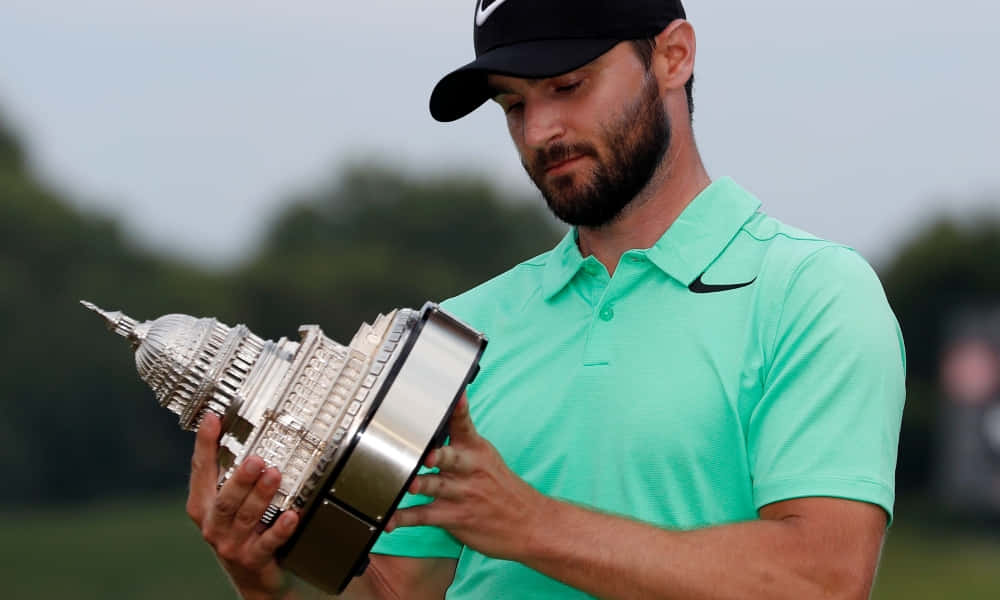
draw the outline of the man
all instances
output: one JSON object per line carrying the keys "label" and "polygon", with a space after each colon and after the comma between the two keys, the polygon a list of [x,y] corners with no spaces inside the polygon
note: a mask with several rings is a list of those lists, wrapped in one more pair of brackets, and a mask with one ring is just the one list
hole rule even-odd
{"label": "man", "polygon": [[[556,248],[444,304],[448,309],[491,337],[481,372],[451,419],[451,443],[427,458],[434,471],[419,476],[372,552],[370,568],[344,592],[350,598],[790,598],[868,598],[893,501],[893,476],[903,399],[903,350],[898,328],[873,271],[851,250],[784,225],[758,212],[759,202],[729,179],[710,180],[697,153],[691,126],[695,36],[679,2],[664,0],[619,1],[483,0],[476,8],[476,60],[442,79],[432,95],[431,112],[440,121],[460,118],[491,97],[501,106],[524,166],[556,215],[574,227]],[[277,486],[278,474],[252,457],[216,495],[214,459],[218,422],[209,419],[197,435],[189,510],[245,598],[290,597],[272,553],[292,534],[297,516],[287,513],[268,531],[256,532],[257,520]]]}

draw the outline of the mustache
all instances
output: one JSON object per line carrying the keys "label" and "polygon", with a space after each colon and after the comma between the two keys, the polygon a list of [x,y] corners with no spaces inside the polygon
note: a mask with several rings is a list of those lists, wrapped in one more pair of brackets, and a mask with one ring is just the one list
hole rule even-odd
{"label": "mustache", "polygon": [[596,149],[591,145],[586,143],[568,144],[557,143],[538,151],[531,161],[530,172],[538,174],[543,173],[553,166],[565,161],[570,158],[578,156],[588,156],[597,157]]}

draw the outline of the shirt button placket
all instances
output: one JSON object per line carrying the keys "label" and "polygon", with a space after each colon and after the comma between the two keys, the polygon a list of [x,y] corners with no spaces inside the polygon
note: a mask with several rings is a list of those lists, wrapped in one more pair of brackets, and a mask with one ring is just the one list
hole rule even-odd
{"label": "shirt button placket", "polygon": [[611,331],[607,325],[614,317],[614,310],[612,304],[607,303],[599,308],[592,323],[584,353],[584,366],[605,366],[610,364],[609,358],[610,342],[612,338]]}

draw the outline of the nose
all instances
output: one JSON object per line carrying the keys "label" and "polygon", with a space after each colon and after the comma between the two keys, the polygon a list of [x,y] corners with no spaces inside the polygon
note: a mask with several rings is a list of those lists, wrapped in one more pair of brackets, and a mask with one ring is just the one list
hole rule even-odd
{"label": "nose", "polygon": [[550,143],[563,135],[565,131],[559,108],[552,102],[537,101],[533,102],[525,102],[523,119],[523,132],[525,145],[535,150],[547,147]]}

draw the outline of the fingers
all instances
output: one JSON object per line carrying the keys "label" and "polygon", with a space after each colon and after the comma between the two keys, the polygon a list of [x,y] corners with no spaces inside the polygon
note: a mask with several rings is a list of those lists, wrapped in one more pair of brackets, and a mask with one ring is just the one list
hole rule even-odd
{"label": "fingers", "polygon": [[188,514],[199,526],[206,516],[210,504],[216,493],[216,487],[218,476],[217,455],[221,424],[218,418],[212,414],[207,414],[198,429],[191,464],[187,510]]}
{"label": "fingers", "polygon": [[[475,472],[479,466],[476,459],[477,455],[475,451],[469,448],[460,448],[457,446],[443,446],[436,449],[428,458],[428,466],[433,467],[437,467],[439,470],[458,475],[468,475]],[[429,464],[431,460],[435,464]]]}
{"label": "fingers", "polygon": [[202,528],[202,534],[229,569],[255,570],[274,566],[276,550],[289,539],[298,523],[298,516],[293,512],[287,512],[281,515],[269,529],[262,529],[260,520],[278,488],[281,480],[280,472],[275,468],[264,469],[264,460],[252,455],[239,467],[219,491]]}
{"label": "fingers", "polygon": [[271,527],[257,534],[259,521],[280,485],[280,472],[274,468],[268,469],[261,458],[253,456],[244,461],[218,491],[218,445],[222,425],[215,415],[206,415],[199,427],[191,462],[190,488],[187,506],[189,516],[198,524],[204,538],[211,546],[234,581],[250,582],[247,589],[263,586],[269,589],[275,586],[281,572],[275,560],[275,551],[289,539],[298,523],[298,515],[287,511]]}
{"label": "fingers", "polygon": [[385,528],[385,532],[390,532],[399,527],[408,527],[421,525],[431,522],[433,506],[434,502],[430,504],[417,506],[404,509],[397,510],[390,519]]}
{"label": "fingers", "polygon": [[233,520],[233,529],[236,536],[245,539],[256,529],[263,515],[279,486],[281,478],[280,472],[276,468],[272,467],[265,470],[257,480],[250,492],[237,510]]}
{"label": "fingers", "polygon": [[448,471],[463,474],[472,472],[477,466],[473,458],[476,450],[480,448],[482,440],[472,423],[467,396],[463,392],[449,420],[450,443],[434,450],[429,453],[424,463],[428,467],[436,467],[443,471]]}
{"label": "fingers", "polygon": [[468,399],[464,391],[456,405],[449,423],[450,432],[452,440],[460,440],[478,435],[473,424],[470,416]]}
{"label": "fingers", "polygon": [[419,494],[432,497],[436,499],[445,499],[456,500],[465,497],[465,484],[460,480],[446,476],[431,474],[427,474],[416,477],[408,490],[414,494]]}
{"label": "fingers", "polygon": [[202,527],[204,536],[210,541],[230,529],[237,513],[264,472],[265,464],[261,458],[252,456],[247,459],[237,468],[219,491],[211,503]]}
{"label": "fingers", "polygon": [[274,559],[275,552],[290,538],[299,522],[299,515],[292,511],[285,511],[270,528],[261,533],[255,543],[250,546],[248,553],[250,561],[256,564],[264,564]]}

